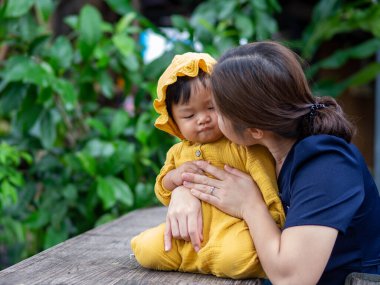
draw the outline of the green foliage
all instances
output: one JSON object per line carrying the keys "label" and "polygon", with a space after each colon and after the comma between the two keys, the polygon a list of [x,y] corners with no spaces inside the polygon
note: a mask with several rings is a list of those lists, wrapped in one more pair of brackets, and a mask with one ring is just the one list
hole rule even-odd
{"label": "green foliage", "polygon": [[[25,229],[19,219],[22,213],[18,212],[17,205],[22,204],[24,196],[20,193],[20,189],[25,185],[23,174],[21,170],[22,164],[28,164],[32,163],[32,159],[30,155],[25,152],[19,151],[15,148],[4,142],[0,143],[0,228],[0,244],[5,244],[9,245],[8,251],[8,255],[11,259],[22,255],[22,246],[25,241]],[[0,248],[0,252],[5,249]]]}
{"label": "green foliage", "polygon": [[217,57],[225,51],[242,43],[257,40],[262,40],[270,38],[278,29],[276,20],[273,18],[273,14],[281,11],[281,8],[277,0],[252,0],[230,1],[209,0],[204,2],[198,6],[192,15],[189,22],[184,17],[176,16],[172,17],[173,26],[181,30],[189,32],[191,43],[201,43],[203,51],[207,52]]}
{"label": "green foliage", "polygon": [[[307,59],[311,60],[315,55],[323,43],[332,39],[338,36],[346,36],[355,32],[359,32],[366,35],[366,39],[356,43],[352,42],[352,46],[347,47],[343,47],[327,57],[313,64],[308,71],[307,75],[311,78],[315,76],[320,70],[343,68],[348,61],[360,59],[363,62],[371,62],[373,57],[380,48],[380,6],[378,1],[360,0],[356,1],[326,0],[321,0],[315,7],[313,12],[312,19],[309,25],[305,30],[303,38],[299,44],[302,56]],[[349,77],[342,80],[334,77],[314,79],[313,89],[317,94],[337,97],[346,89],[372,82],[380,71],[380,64],[376,63],[364,64],[363,67]]]}
{"label": "green foliage", "polygon": [[142,30],[137,13],[131,9],[114,24],[104,22],[101,15],[93,6],[85,5],[78,15],[68,17],[65,21],[72,29],[69,35],[54,37],[51,33],[48,23],[55,6],[53,0],[26,1],[7,1],[0,6],[0,48],[4,57],[0,67],[0,136],[3,141],[0,145],[0,229],[1,251],[3,267],[100,224],[111,220],[133,209],[157,203],[153,190],[154,181],[173,138],[155,129],[153,124],[156,116],[152,108],[151,99],[154,95],[157,78],[147,78],[148,71],[143,63],[142,48],[136,40]]}
{"label": "green foliage", "polygon": [[19,199],[17,189],[24,185],[24,181],[22,173],[18,168],[23,160],[27,162],[31,163],[31,156],[25,152],[20,152],[15,148],[9,145],[4,142],[0,143],[0,210],[5,211],[12,206],[18,203]]}

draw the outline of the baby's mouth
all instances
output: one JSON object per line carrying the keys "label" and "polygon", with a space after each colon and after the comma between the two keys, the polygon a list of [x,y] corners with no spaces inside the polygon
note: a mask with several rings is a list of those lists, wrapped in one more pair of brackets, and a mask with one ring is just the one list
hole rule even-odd
{"label": "baby's mouth", "polygon": [[203,132],[208,131],[214,129],[210,126],[207,126],[202,128],[201,127],[200,132]]}

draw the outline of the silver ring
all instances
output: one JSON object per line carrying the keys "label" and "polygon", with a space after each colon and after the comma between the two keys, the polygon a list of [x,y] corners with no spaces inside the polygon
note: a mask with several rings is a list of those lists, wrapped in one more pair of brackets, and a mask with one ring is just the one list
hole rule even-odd
{"label": "silver ring", "polygon": [[211,195],[213,195],[213,193],[215,189],[215,188],[216,187],[212,186],[209,193]]}

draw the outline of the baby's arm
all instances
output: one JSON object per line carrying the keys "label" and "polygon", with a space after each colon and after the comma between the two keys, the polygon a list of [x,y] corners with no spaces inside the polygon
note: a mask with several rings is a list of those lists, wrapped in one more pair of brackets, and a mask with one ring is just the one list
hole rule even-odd
{"label": "baby's arm", "polygon": [[195,163],[191,162],[186,162],[182,164],[182,165],[175,169],[170,170],[163,178],[162,182],[164,187],[165,188],[170,191],[172,191],[177,187],[182,185],[183,184],[182,173],[187,172],[200,174],[204,174],[203,173]]}
{"label": "baby's arm", "polygon": [[166,159],[164,164],[161,170],[156,179],[155,188],[154,188],[156,196],[160,202],[166,206],[168,206],[170,202],[172,191],[183,183],[182,180],[181,175],[184,171],[188,171],[194,173],[204,173],[197,168],[199,167],[194,167],[195,163],[189,162],[185,163],[178,167],[176,167],[177,163],[176,160],[180,157],[180,153],[182,149],[182,143],[177,143],[168,150],[167,154]]}

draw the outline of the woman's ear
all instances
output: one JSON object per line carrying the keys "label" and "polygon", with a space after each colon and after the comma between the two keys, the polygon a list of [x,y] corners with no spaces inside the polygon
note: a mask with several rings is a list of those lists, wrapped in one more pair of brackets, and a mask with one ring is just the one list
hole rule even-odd
{"label": "woman's ear", "polygon": [[263,130],[255,128],[248,128],[248,133],[253,139],[257,140],[262,139],[264,134]]}

